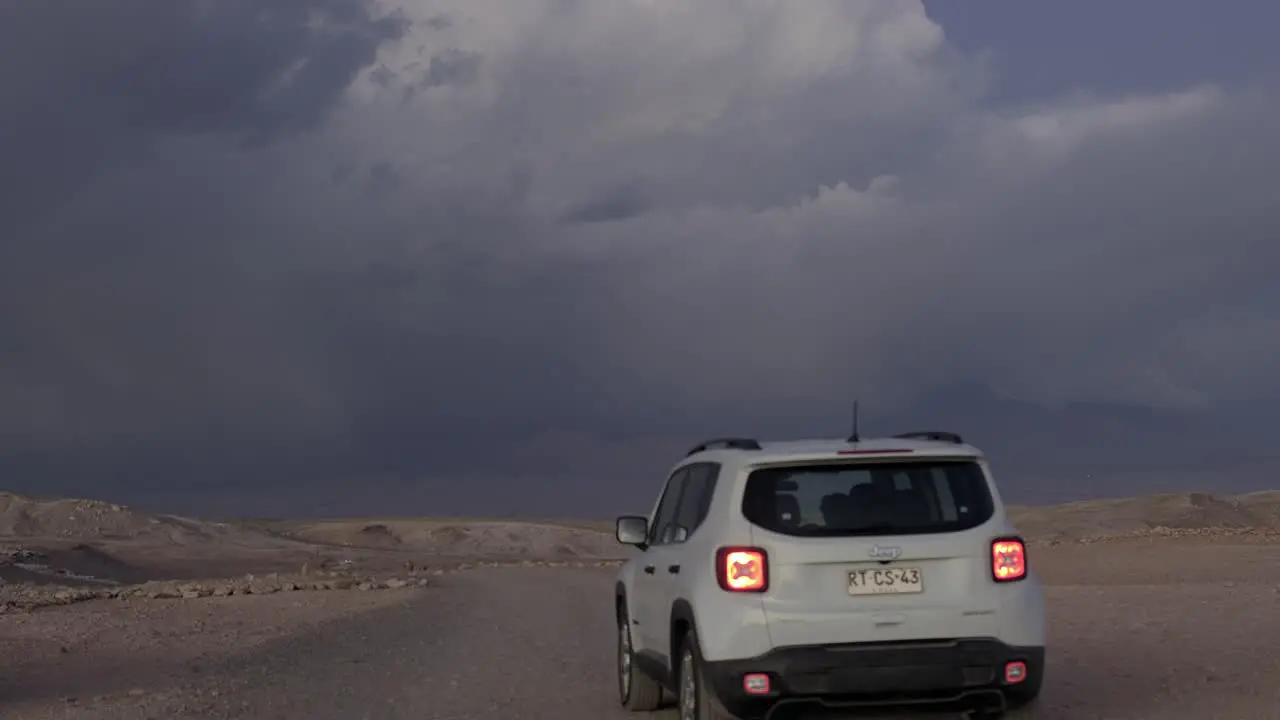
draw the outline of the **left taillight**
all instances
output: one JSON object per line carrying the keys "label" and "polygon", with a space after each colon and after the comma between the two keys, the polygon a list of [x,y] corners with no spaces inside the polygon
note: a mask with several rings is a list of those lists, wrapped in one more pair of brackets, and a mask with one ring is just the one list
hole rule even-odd
{"label": "left taillight", "polygon": [[716,571],[718,583],[722,589],[731,592],[765,592],[768,588],[768,561],[767,554],[763,549],[754,547],[725,547],[717,550],[716,559]]}
{"label": "left taillight", "polygon": [[1004,537],[994,539],[991,544],[991,571],[993,580],[997,582],[1012,582],[1024,579],[1027,575],[1028,570],[1026,549],[1024,541],[1017,537]]}

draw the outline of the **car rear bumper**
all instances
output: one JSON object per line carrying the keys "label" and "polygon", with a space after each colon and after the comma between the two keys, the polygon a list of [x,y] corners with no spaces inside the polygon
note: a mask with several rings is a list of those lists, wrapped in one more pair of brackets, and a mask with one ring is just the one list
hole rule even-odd
{"label": "car rear bumper", "polygon": [[[776,720],[859,708],[925,706],[935,708],[1002,710],[1008,693],[1040,687],[1044,670],[1044,647],[1013,647],[992,638],[968,638],[929,641],[848,644],[778,648],[756,658],[705,663],[704,677],[726,709],[739,718]],[[744,688],[744,675],[761,673],[769,675],[769,693],[763,696],[749,694]],[[1006,683],[1005,668],[1009,662],[1024,662],[1026,671],[1021,682]]]}

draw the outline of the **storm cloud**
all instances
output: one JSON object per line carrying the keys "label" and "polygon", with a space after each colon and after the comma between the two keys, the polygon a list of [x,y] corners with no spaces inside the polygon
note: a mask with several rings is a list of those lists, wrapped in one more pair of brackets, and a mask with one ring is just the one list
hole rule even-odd
{"label": "storm cloud", "polygon": [[994,71],[981,55],[960,52],[919,2],[447,0],[395,4],[358,0],[119,0],[104,4],[4,3],[0,14],[0,463],[30,487],[259,488],[267,477],[285,493],[321,478],[555,477],[659,472],[672,457],[650,453],[707,432],[840,432],[852,396],[882,407],[908,402],[924,389],[971,382],[1039,404],[1085,401],[1200,409],[1255,407],[1280,400],[1272,366],[1280,350],[1280,134],[1280,102],[1273,86],[1201,83],[1157,93],[1059,94],[1010,105],[991,93]]}

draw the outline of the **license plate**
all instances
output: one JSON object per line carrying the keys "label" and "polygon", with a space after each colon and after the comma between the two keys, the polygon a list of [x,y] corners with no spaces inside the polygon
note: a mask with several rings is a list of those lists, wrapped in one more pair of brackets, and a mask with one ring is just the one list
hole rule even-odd
{"label": "license plate", "polygon": [[848,591],[850,595],[868,595],[918,593],[923,592],[922,574],[918,568],[902,567],[856,570],[849,572]]}

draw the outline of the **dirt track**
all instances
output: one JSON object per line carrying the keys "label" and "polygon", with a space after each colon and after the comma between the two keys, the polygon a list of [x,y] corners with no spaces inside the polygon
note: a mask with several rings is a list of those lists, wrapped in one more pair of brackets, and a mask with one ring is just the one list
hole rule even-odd
{"label": "dirt track", "polygon": [[[157,691],[109,702],[70,705],[34,699],[2,714],[8,720],[42,720],[92,718],[211,718],[341,720],[460,720],[498,718],[529,720],[622,720],[614,698],[610,570],[530,568],[473,571],[444,577],[440,586],[406,593],[402,601],[261,646],[247,654],[212,663],[173,693]],[[1266,720],[1280,717],[1280,598],[1276,545],[1233,548],[1195,543],[1148,542],[1097,546],[1047,558],[1053,646],[1042,718],[1129,720]]]}

